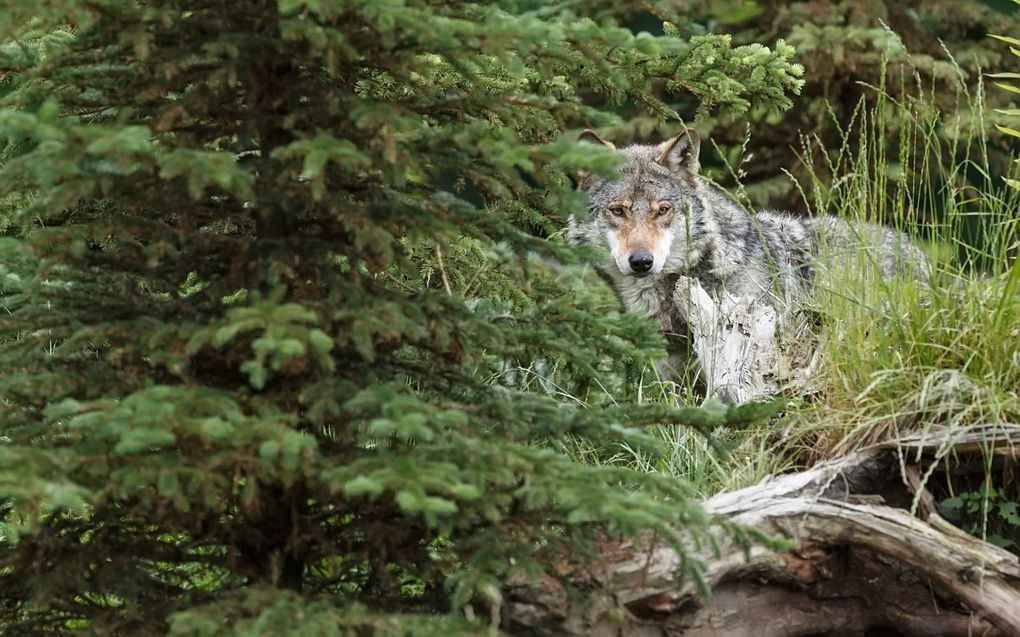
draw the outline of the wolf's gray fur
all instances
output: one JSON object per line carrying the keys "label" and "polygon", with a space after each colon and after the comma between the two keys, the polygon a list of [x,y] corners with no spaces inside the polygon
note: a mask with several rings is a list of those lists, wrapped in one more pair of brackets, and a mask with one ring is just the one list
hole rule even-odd
{"label": "wolf's gray fur", "polygon": [[[567,236],[573,241],[605,249],[596,265],[601,274],[611,281],[626,309],[652,317],[673,345],[683,346],[687,336],[683,317],[672,301],[678,280],[695,278],[710,294],[726,292],[738,297],[754,296],[786,312],[809,292],[821,254],[830,259],[857,258],[863,248],[884,276],[906,269],[924,278],[927,268],[924,254],[905,235],[889,228],[865,223],[851,223],[835,217],[802,218],[768,210],[749,214],[699,175],[699,140],[693,132],[687,132],[657,145],[634,145],[617,150],[625,158],[617,181],[589,176],[583,178],[580,186],[588,195],[587,215],[572,220]],[[584,132],[582,139],[616,148],[590,131]]]}

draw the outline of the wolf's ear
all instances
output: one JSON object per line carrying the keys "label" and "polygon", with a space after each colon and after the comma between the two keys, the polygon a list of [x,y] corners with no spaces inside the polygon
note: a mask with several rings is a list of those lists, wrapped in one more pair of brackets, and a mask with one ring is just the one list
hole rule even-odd
{"label": "wolf's ear", "polygon": [[597,133],[590,129],[586,129],[581,132],[578,138],[578,141],[595,143],[596,144],[600,144],[614,150],[616,149],[615,145],[610,142],[603,139]]}
{"label": "wolf's ear", "polygon": [[[585,129],[578,137],[578,142],[591,143],[602,145],[612,150],[616,149],[615,145],[610,142],[603,139],[596,133],[589,129]],[[588,191],[597,181],[588,171],[581,171],[577,176],[577,186],[580,191]]]}
{"label": "wolf's ear", "polygon": [[687,131],[668,140],[659,145],[659,155],[656,161],[671,171],[674,175],[681,176],[685,175],[690,176],[696,175],[700,168],[699,156],[700,146],[700,141],[697,133],[689,129]]}

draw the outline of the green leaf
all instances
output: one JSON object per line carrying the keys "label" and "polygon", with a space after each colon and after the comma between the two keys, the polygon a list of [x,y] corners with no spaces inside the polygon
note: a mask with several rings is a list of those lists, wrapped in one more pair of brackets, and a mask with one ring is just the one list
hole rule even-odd
{"label": "green leaf", "polygon": [[80,486],[70,482],[61,482],[48,483],[45,490],[45,503],[48,509],[55,511],[74,511],[83,512],[89,501],[88,491]]}
{"label": "green leaf", "polygon": [[345,494],[351,497],[355,497],[366,496],[370,498],[374,498],[378,496],[383,492],[384,488],[383,484],[379,481],[368,476],[362,475],[344,484],[343,489]]}
{"label": "green leaf", "polygon": [[1020,39],[1015,38],[1007,36],[999,35],[995,34],[991,34],[988,36],[999,40],[1016,46],[1020,46]]}
{"label": "green leaf", "polygon": [[168,180],[182,178],[186,184],[188,192],[193,199],[197,199],[205,195],[206,190],[217,187],[243,200],[252,198],[254,179],[253,175],[242,169],[237,165],[233,154],[227,152],[205,151],[182,148],[177,148],[159,158],[158,163],[160,167],[159,175],[161,179]]}
{"label": "green leaf", "polygon": [[100,136],[88,144],[86,151],[91,154],[107,154],[115,151],[119,153],[138,154],[151,152],[152,148],[149,128],[145,126],[128,126],[117,130],[111,131],[111,133]]}
{"label": "green leaf", "polygon": [[372,334],[368,322],[362,320],[356,321],[352,327],[351,335],[353,339],[356,350],[362,357],[368,361],[374,360],[375,355]]}
{"label": "green leaf", "polygon": [[224,326],[216,330],[211,341],[213,346],[219,348],[233,340],[242,330],[250,329],[246,323],[242,322],[235,322]]}
{"label": "green leaf", "polygon": [[270,459],[277,457],[281,449],[281,444],[275,440],[265,440],[259,447],[259,455],[261,458]]}
{"label": "green leaf", "polygon": [[259,390],[264,389],[266,383],[268,378],[266,368],[261,363],[254,360],[248,360],[241,364],[240,371],[248,376],[249,383],[254,389]]}
{"label": "green leaf", "polygon": [[462,500],[476,500],[482,495],[478,488],[473,485],[461,483],[450,486],[449,489],[450,493]]}
{"label": "green leaf", "polygon": [[314,329],[309,332],[309,341],[314,349],[325,354],[332,350],[334,343],[333,339],[329,337],[326,333],[319,329]]}
{"label": "green leaf", "polygon": [[421,514],[446,515],[456,513],[458,509],[456,502],[444,498],[429,496],[406,489],[400,489],[395,496],[395,501],[406,514]]}
{"label": "green leaf", "polygon": [[114,454],[126,455],[140,452],[160,447],[169,446],[175,443],[176,437],[173,433],[164,429],[150,428],[139,428],[130,430],[123,434],[113,450]]}
{"label": "green leaf", "polygon": [[998,508],[999,515],[1001,516],[1004,521],[1013,526],[1020,527],[1020,510],[1018,510],[1018,503],[1010,501],[1010,502],[1001,503]]}
{"label": "green leaf", "polygon": [[165,497],[170,497],[180,493],[180,485],[178,475],[173,472],[165,472],[159,477],[157,487],[159,494]]}

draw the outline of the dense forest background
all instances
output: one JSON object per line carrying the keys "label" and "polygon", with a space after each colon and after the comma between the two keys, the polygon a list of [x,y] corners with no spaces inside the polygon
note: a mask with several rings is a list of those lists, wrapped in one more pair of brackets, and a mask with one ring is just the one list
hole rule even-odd
{"label": "dense forest background", "polygon": [[[1011,64],[1011,53],[1004,47],[989,46],[988,34],[1014,32],[1016,5],[1010,2],[812,2],[761,2],[739,1],[678,3],[686,18],[708,29],[731,34],[737,43],[783,39],[798,50],[798,62],[804,66],[805,85],[783,116],[771,115],[753,108],[741,117],[709,117],[700,122],[719,147],[719,179],[728,186],[736,187],[736,173],[725,167],[740,168],[740,181],[749,201],[754,205],[806,211],[811,204],[796,192],[794,181],[777,171],[784,167],[802,182],[821,167],[821,150],[841,146],[848,130],[879,102],[881,92],[910,104],[917,116],[937,108],[940,139],[948,141],[959,135],[980,131],[986,118],[1003,120],[1002,115],[975,110],[973,101],[985,73]],[[1012,146],[1006,135],[992,135],[989,140],[989,160],[1000,172],[1005,169]],[[988,105],[1003,108],[1013,98],[1007,92],[984,88]],[[680,99],[680,112],[692,112],[698,104]],[[925,215],[937,215],[936,201],[928,201]],[[891,122],[887,134],[894,135],[903,123]],[[900,168],[891,160],[888,167],[892,173]],[[751,154],[755,161],[743,162]]]}
{"label": "dense forest background", "polygon": [[[983,73],[1016,71],[1018,57],[988,33],[1017,34],[1017,6],[1004,2],[515,2],[265,0],[157,2],[59,0],[47,3],[0,1],[0,630],[3,634],[346,635],[444,635],[513,632],[502,598],[507,582],[554,580],[571,589],[558,564],[588,560],[600,539],[654,530],[683,556],[722,537],[779,546],[778,540],[705,514],[698,498],[848,450],[906,425],[966,427],[1020,419],[1016,285],[1015,139],[995,126],[1015,127],[1016,93],[989,84]],[[975,284],[936,286],[934,294],[887,286],[820,300],[827,378],[811,400],[737,406],[702,401],[697,386],[656,376],[665,343],[650,322],[622,313],[615,298],[562,236],[567,217],[584,209],[574,181],[582,170],[611,175],[617,159],[574,141],[587,126],[618,142],[659,140],[684,123],[702,133],[705,172],[748,205],[879,219],[919,236],[942,264],[936,276]],[[959,525],[1014,549],[1020,541],[1016,482],[990,478],[938,492]],[[700,583],[704,565],[684,560],[680,576]]]}

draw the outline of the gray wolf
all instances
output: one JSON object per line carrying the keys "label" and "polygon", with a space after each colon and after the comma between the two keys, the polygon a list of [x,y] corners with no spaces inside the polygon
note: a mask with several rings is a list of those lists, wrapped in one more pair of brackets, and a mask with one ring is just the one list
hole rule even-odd
{"label": "gray wolf", "polygon": [[873,263],[883,276],[905,271],[925,279],[928,267],[923,252],[902,233],[886,227],[865,223],[852,223],[833,216],[803,218],[773,211],[747,212],[700,175],[699,137],[689,130],[659,144],[616,147],[592,131],[583,132],[580,140],[608,147],[623,156],[618,179],[607,179],[592,175],[582,176],[578,187],[587,194],[587,213],[571,219],[567,234],[569,241],[602,249],[595,266],[601,275],[611,282],[626,310],[652,318],[666,337],[671,360],[664,367],[669,374],[681,373],[691,352],[688,310],[678,300],[677,287],[694,281],[713,298],[751,299],[782,314],[796,311],[812,288],[818,266],[827,259],[829,263],[864,258]]}

